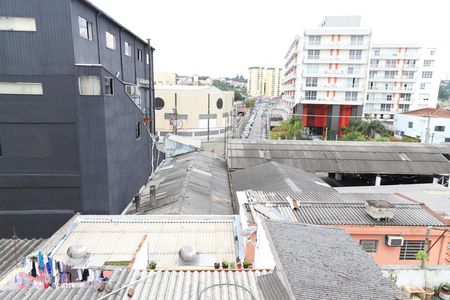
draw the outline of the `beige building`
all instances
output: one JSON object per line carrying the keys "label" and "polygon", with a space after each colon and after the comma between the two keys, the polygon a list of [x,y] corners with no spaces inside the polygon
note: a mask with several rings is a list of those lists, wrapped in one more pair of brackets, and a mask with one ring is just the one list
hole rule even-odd
{"label": "beige building", "polygon": [[[159,136],[163,136],[168,133],[174,132],[176,126],[177,135],[196,137],[203,139],[207,138],[208,121],[209,123],[210,137],[218,137],[223,136],[226,126],[230,126],[231,122],[231,113],[233,106],[234,96],[234,92],[230,92],[222,91],[215,87],[211,86],[161,85],[155,85],[155,94],[156,130]],[[175,118],[174,111],[175,107],[177,113]],[[209,99],[209,115],[208,112],[208,97]]]}
{"label": "beige building", "polygon": [[274,97],[278,97],[281,93],[280,87],[281,85],[281,73],[282,69],[280,68],[249,67],[249,71],[248,82],[247,87],[248,95],[254,97],[259,96]]}
{"label": "beige building", "polygon": [[156,72],[155,75],[155,84],[168,85],[175,85],[176,83],[176,75],[175,73],[165,72]]}
{"label": "beige building", "polygon": [[282,69],[280,68],[267,68],[265,71],[264,93],[265,97],[278,97],[281,93],[280,89],[281,81],[281,77]]}
{"label": "beige building", "polygon": [[249,96],[258,96],[263,95],[264,87],[264,68],[260,67],[250,67],[249,69],[249,73],[247,87],[247,92]]}

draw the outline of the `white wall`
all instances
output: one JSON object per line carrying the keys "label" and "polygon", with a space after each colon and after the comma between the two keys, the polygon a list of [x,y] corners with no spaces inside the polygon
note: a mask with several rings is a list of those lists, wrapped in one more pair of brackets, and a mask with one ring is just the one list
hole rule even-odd
{"label": "white wall", "polygon": [[407,285],[412,285],[416,286],[425,287],[425,285],[434,289],[440,286],[444,282],[448,282],[450,279],[450,268],[443,266],[426,266],[426,269],[421,269],[416,266],[394,266],[390,267],[383,267],[382,272],[384,276],[392,279],[393,277],[396,278],[396,286],[403,287]]}
{"label": "white wall", "polygon": [[[415,116],[404,114],[396,114],[394,120],[394,132],[397,137],[401,136],[401,132],[402,130],[404,135],[411,137],[418,138],[422,141],[420,142],[425,142],[427,129],[428,118],[419,116]],[[450,138],[450,118],[431,118],[429,127],[430,129],[429,135],[430,135],[429,141],[433,143],[440,143],[445,142],[445,138]],[[445,126],[445,132],[436,132],[435,129],[436,126]],[[409,128],[408,123],[413,122],[413,128]]]}

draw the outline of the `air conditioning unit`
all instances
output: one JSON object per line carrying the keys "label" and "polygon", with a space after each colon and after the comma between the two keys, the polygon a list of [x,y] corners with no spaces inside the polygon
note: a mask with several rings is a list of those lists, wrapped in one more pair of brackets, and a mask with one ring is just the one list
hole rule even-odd
{"label": "air conditioning unit", "polygon": [[385,244],[388,246],[394,247],[398,247],[403,246],[404,238],[400,236],[394,236],[386,235],[385,238]]}
{"label": "air conditioning unit", "polygon": [[139,97],[140,95],[139,86],[135,85],[126,85],[126,93],[131,97]]}

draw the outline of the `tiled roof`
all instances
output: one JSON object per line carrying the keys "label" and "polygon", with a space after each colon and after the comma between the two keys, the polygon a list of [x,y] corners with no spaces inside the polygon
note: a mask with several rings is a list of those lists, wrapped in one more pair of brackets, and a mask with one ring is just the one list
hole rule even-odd
{"label": "tiled roof", "polygon": [[46,240],[42,239],[0,239],[0,279],[10,271],[16,265],[22,260],[20,259],[31,253],[39,245]]}
{"label": "tiled roof", "polygon": [[[227,170],[225,161],[218,159],[215,154],[206,152],[194,152],[177,156],[173,158],[169,158],[163,161],[150,180],[144,193],[141,197],[141,205],[137,211],[133,203],[126,209],[126,214],[151,214],[156,215],[160,214],[181,215],[229,215],[233,213],[231,202],[231,196]],[[155,185],[156,189],[156,206],[150,207],[149,186]]]}
{"label": "tiled roof", "polygon": [[264,191],[280,192],[285,191],[297,192],[304,191],[332,191],[333,189],[319,177],[312,173],[309,173],[299,169],[294,168],[274,162],[270,162],[242,170],[238,170],[231,173],[232,177],[232,186],[234,191],[244,191],[250,189]]}
{"label": "tiled roof", "polygon": [[[100,292],[95,287],[79,288],[65,288],[53,289],[33,288],[18,290],[0,290],[0,299],[24,299],[81,300],[95,300],[108,294],[107,290],[111,292],[130,283],[130,286],[106,298],[110,300],[130,299],[135,300],[159,299],[176,300],[201,299],[230,299],[253,300],[270,300],[264,298],[258,285],[258,278],[269,273],[269,271],[260,270],[238,271],[153,271],[149,272],[124,269],[115,271],[104,291]],[[128,297],[127,294],[130,288],[134,289],[133,297]],[[221,286],[207,288],[217,284]],[[203,291],[201,298],[197,296]],[[136,283],[131,283],[142,279]]]}
{"label": "tiled roof", "polygon": [[[443,222],[431,214],[419,204],[392,194],[377,194],[349,193],[344,194],[338,193],[270,193],[262,192],[246,191],[247,198],[253,210],[266,218],[280,220],[289,220],[293,222],[321,225],[366,225],[389,226],[444,226]],[[365,202],[368,200],[385,200],[394,205],[394,216],[392,219],[380,221],[374,219],[367,214]],[[298,208],[292,209],[287,199],[288,196],[298,201]],[[264,209],[259,208],[264,205]]]}
{"label": "tiled roof", "polygon": [[421,117],[426,116],[430,116],[433,118],[450,118],[450,110],[447,108],[423,108],[421,109],[415,110],[402,113],[402,114],[407,115],[419,116]]}
{"label": "tiled roof", "polygon": [[350,299],[367,300],[380,300],[401,299],[401,292],[392,281],[382,276],[380,269],[368,254],[359,247],[345,231],[341,229],[285,222],[266,221],[264,226],[268,231],[270,239],[276,253],[277,271],[284,274],[296,299],[309,300],[323,299],[344,300]]}
{"label": "tiled roof", "polygon": [[432,175],[439,173],[446,174],[450,173],[450,162],[443,154],[450,154],[450,145],[446,144],[393,143],[373,142],[341,142],[272,140],[231,140],[228,144],[228,162],[230,170],[245,169],[271,161],[277,162],[309,172],[347,173],[356,174],[409,174]]}

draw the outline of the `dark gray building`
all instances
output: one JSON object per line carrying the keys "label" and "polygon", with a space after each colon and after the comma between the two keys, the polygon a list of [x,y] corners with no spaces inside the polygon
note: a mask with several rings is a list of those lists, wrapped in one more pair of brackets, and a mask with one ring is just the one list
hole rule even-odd
{"label": "dark gray building", "polygon": [[44,237],[51,234],[76,212],[92,214],[119,214],[146,182],[154,166],[152,153],[154,149],[150,132],[154,132],[153,85],[153,49],[150,44],[135,35],[86,0],[1,0],[0,5],[0,235],[10,237],[14,230],[20,237]]}

